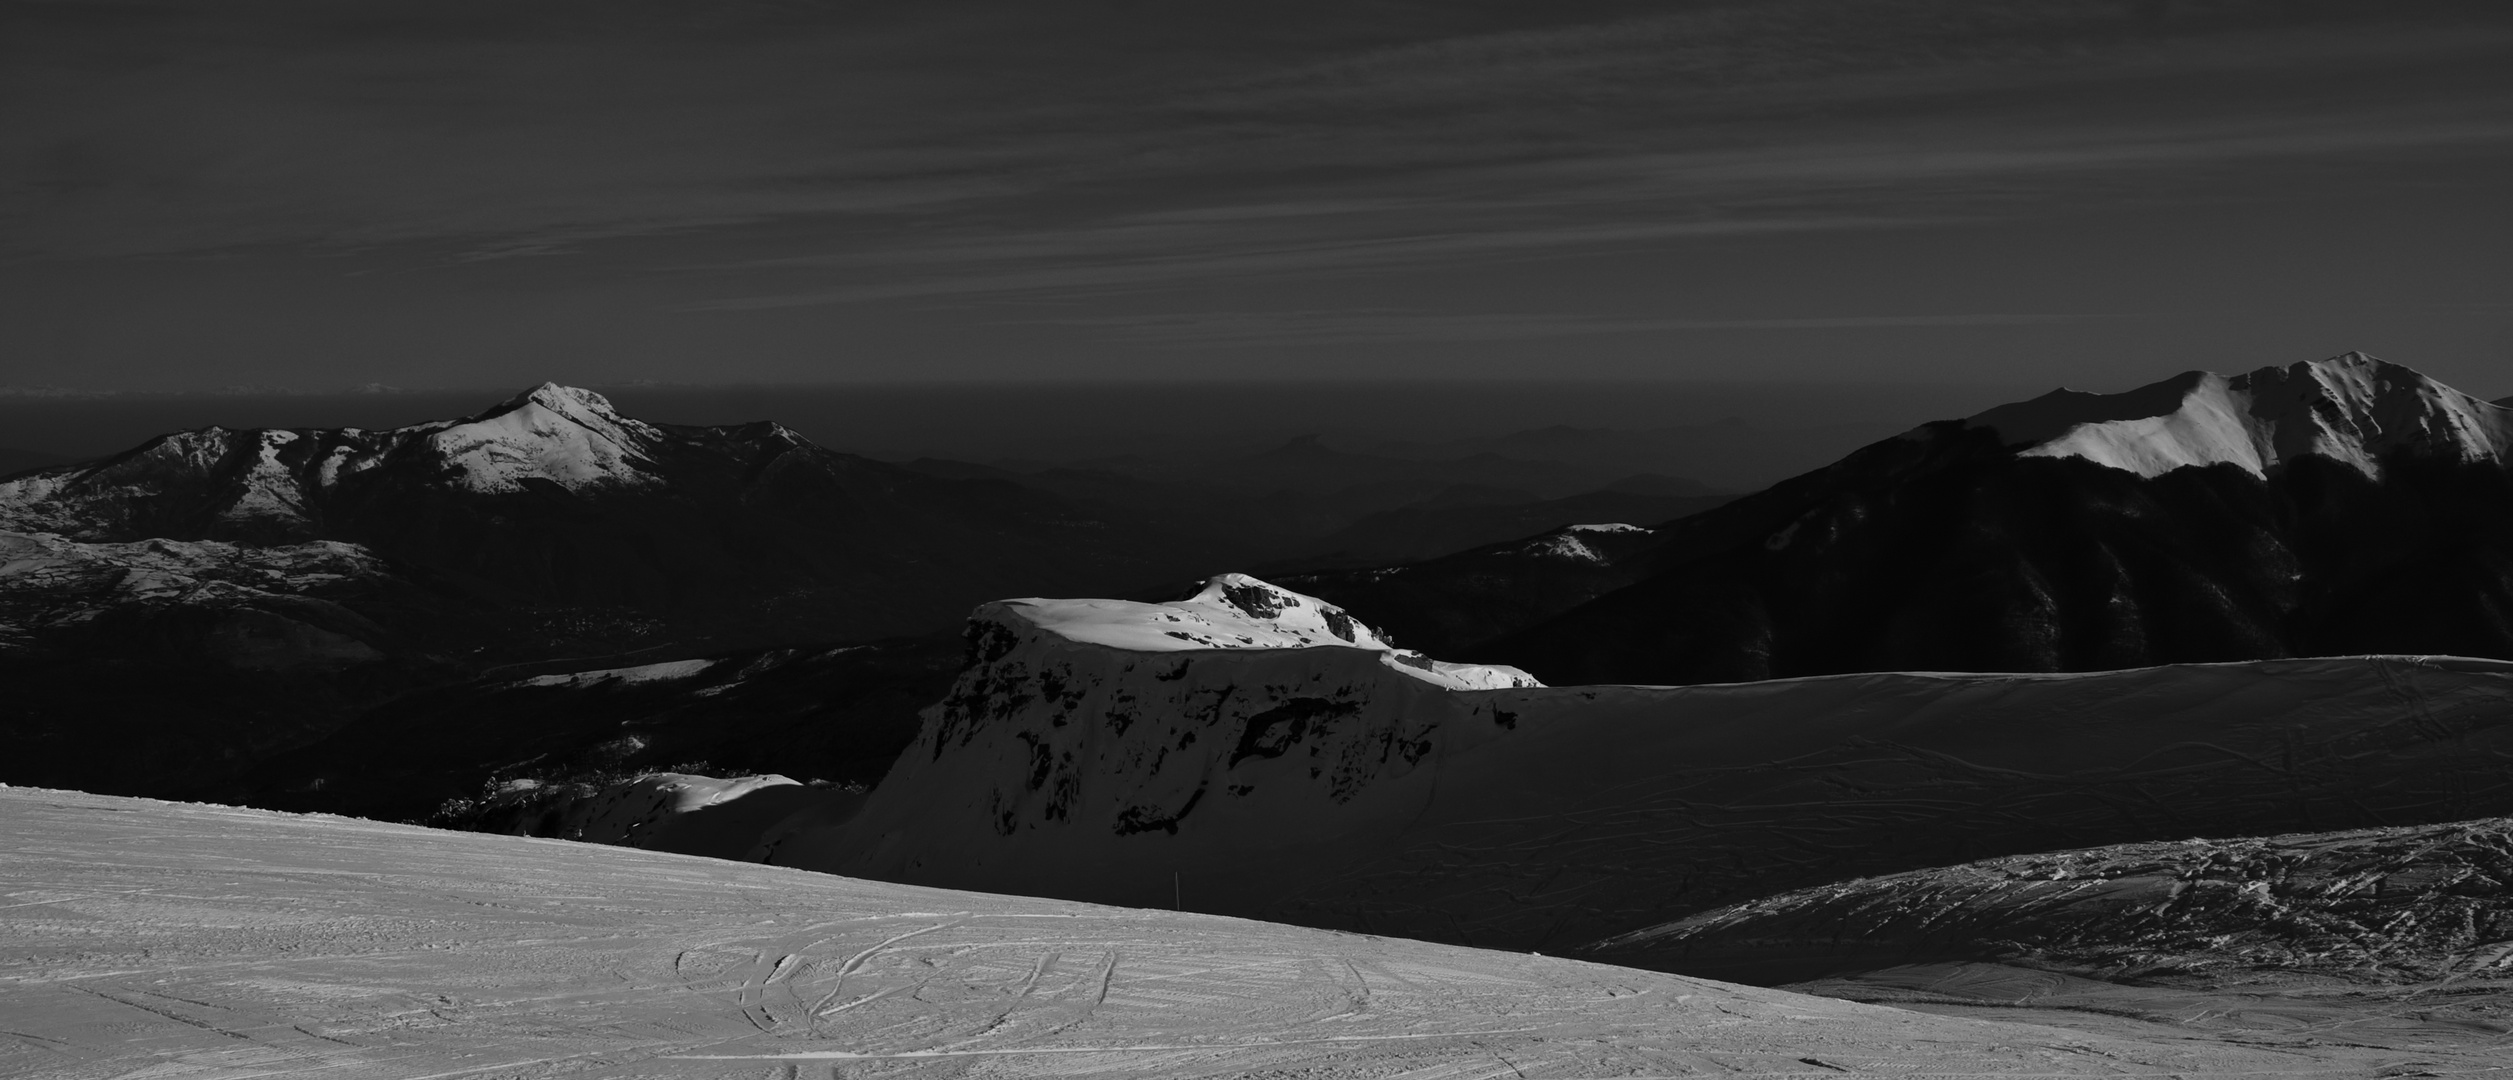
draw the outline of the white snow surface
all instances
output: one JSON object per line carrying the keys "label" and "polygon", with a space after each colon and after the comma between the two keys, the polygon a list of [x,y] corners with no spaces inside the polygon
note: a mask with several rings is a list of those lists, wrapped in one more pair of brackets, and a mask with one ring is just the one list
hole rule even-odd
{"label": "white snow surface", "polygon": [[307,1076],[346,1080],[912,1076],[1193,1080],[1230,1077],[1479,1077],[1940,1075],[1969,1077],[2370,1075],[2399,1060],[2433,1072],[2483,1067],[2486,1054],[2422,1045],[2413,1056],[2333,1040],[2287,1047],[2221,1042],[2127,1022],[2096,1032],[1927,1014],[1561,959],[1336,933],[1213,916],[914,887],[625,848],[33,789],[0,788],[0,1074],[21,1080]]}
{"label": "white snow surface", "polygon": [[403,431],[422,436],[430,450],[457,473],[460,486],[479,492],[519,491],[527,480],[546,480],[571,490],[605,484],[637,484],[652,479],[638,468],[662,436],[658,428],[617,414],[607,399],[591,391],[546,382],[474,420],[425,425]]}
{"label": "white snow surface", "polygon": [[643,665],[538,676],[519,680],[519,685],[542,687],[566,686],[583,687],[605,682],[629,685],[686,679],[702,674],[719,662],[714,659],[687,659]]}
{"label": "white snow surface", "polygon": [[2379,478],[2381,458],[2396,453],[2513,465],[2513,410],[2467,395],[2402,366],[2355,351],[2339,356],[2228,376],[2198,370],[2120,394],[2098,395],[2063,389],[2030,401],[2001,406],[1970,418],[1972,426],[1991,428],[2027,457],[2076,457],[2152,478],[2177,468],[2229,464],[2259,477],[2301,456],[2316,455],[2345,463],[2368,477]]}
{"label": "white snow surface", "polygon": [[[108,524],[169,489],[213,490],[225,483],[233,492],[215,514],[227,524],[292,526],[308,522],[307,500],[350,478],[388,464],[411,464],[461,490],[487,494],[517,492],[542,482],[570,491],[653,484],[660,479],[647,469],[667,435],[653,426],[620,415],[601,394],[546,382],[475,417],[386,430],[234,430],[212,427],[167,435],[118,460],[61,466],[0,483],[0,527],[78,535],[116,531]],[[292,453],[308,464],[298,469],[282,457]]]}
{"label": "white snow surface", "polygon": [[1166,903],[1177,881],[1204,910],[1332,927],[1555,950],[1767,892],[1951,861],[1936,853],[2034,850],[2147,837],[2200,835],[2226,821],[2273,821],[2325,800],[2392,822],[2445,811],[2505,782],[2513,732],[2505,717],[2513,663],[2453,658],[2339,657],[2053,675],[1877,673],[1712,686],[1569,686],[1460,691],[1400,677],[1355,648],[1119,651],[1037,634],[1001,651],[983,647],[855,819],[783,839],[773,858],[788,865],[937,885],[1145,904]]}
{"label": "white snow surface", "polygon": [[1342,647],[1378,652],[1386,665],[1409,676],[1456,690],[1540,686],[1532,676],[1511,666],[1450,664],[1397,648],[1375,630],[1325,601],[1276,586],[1244,574],[1230,573],[1212,577],[1196,595],[1184,600],[1156,604],[1121,600],[1028,598],[1003,601],[981,607],[975,617],[980,621],[1011,619],[1067,640],[1135,652],[1160,653],[1203,649],[1246,650]]}

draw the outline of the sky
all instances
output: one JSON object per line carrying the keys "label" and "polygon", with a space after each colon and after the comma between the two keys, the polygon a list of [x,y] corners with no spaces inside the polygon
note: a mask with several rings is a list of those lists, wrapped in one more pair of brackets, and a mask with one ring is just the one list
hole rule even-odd
{"label": "sky", "polygon": [[1282,379],[1996,384],[2119,390],[2193,367],[2229,371],[2365,349],[2491,398],[2513,391],[2513,5],[2462,0],[1546,0],[722,0],[0,1],[0,386],[135,391],[622,384],[1070,383]]}

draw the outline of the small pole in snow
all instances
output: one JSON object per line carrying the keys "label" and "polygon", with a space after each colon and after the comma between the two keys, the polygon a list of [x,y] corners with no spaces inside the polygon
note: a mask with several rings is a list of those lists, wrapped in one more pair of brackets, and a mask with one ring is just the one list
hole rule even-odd
{"label": "small pole in snow", "polygon": [[1180,874],[1173,870],[1173,911],[1183,911],[1181,895]]}

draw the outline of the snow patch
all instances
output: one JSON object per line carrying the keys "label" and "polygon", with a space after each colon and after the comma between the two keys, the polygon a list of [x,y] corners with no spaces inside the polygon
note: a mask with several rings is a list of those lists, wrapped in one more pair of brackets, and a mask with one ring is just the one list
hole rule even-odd
{"label": "snow patch", "polygon": [[1448,664],[1397,648],[1377,631],[1324,600],[1287,590],[1244,574],[1232,573],[1213,577],[1195,596],[1163,604],[1119,600],[1029,598],[1004,601],[981,608],[976,618],[985,622],[998,612],[1067,640],[1138,652],[1174,652],[1211,649],[1242,650],[1348,647],[1380,652],[1387,666],[1416,678],[1457,689],[1483,689],[1541,685],[1524,672],[1512,667]]}
{"label": "snow patch", "polygon": [[691,659],[635,666],[540,676],[520,680],[516,685],[539,687],[586,687],[597,683],[610,682],[627,685],[686,679],[702,674],[719,662],[714,659]]}
{"label": "snow patch", "polygon": [[545,480],[570,490],[607,484],[638,484],[654,479],[638,467],[650,462],[650,452],[662,435],[657,428],[619,415],[601,394],[546,382],[476,418],[454,422],[424,436],[426,444],[456,475],[456,484],[483,493],[521,491],[528,481]]}
{"label": "snow patch", "polygon": [[2316,455],[2344,463],[2369,477],[2379,478],[2381,458],[2398,453],[2513,464],[2513,410],[2471,397],[2405,367],[2353,351],[2341,356],[2230,376],[2196,371],[2120,394],[2100,395],[2064,390],[1975,415],[1968,424],[1993,430],[2006,445],[2022,447],[2020,457],[2077,457],[2151,478],[2177,468],[2229,464],[2258,477],[2301,456]]}

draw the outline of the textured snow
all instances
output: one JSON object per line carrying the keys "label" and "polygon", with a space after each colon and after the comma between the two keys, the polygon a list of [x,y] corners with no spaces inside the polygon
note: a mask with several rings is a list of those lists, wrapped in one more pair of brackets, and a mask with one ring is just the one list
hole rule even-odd
{"label": "textured snow", "polygon": [[689,659],[644,665],[539,676],[520,680],[518,684],[539,687],[567,686],[583,687],[602,682],[609,682],[629,685],[691,678],[706,672],[719,661],[712,659]]}
{"label": "textured snow", "polygon": [[1456,689],[1483,689],[1541,685],[1531,676],[1513,667],[1446,663],[1397,648],[1375,630],[1325,601],[1281,588],[1241,573],[1216,575],[1189,599],[1156,604],[1121,600],[1025,598],[985,605],[976,616],[981,621],[1007,616],[1067,640],[1137,652],[1155,653],[1207,649],[1246,650],[1344,647],[1375,651],[1389,667],[1415,678]]}
{"label": "textured snow", "polygon": [[1528,556],[1603,564],[1611,561],[1606,556],[1587,544],[1573,531],[1566,530],[1539,537],[1520,546],[1516,553]]}
{"label": "textured snow", "polygon": [[1768,892],[2009,852],[2202,834],[2242,821],[2275,829],[2473,816],[2513,780],[2512,663],[2468,659],[2348,657],[2049,675],[1878,673],[1711,686],[1573,686],[1460,692],[1397,677],[1352,648],[1122,652],[1037,635],[998,652],[983,647],[855,820],[781,845],[777,862],[928,884],[1145,904],[1166,898],[1176,873],[1207,911],[1553,951]]}
{"label": "textured snow", "polygon": [[342,628],[374,628],[341,606],[309,595],[341,581],[387,576],[386,564],[358,545],[336,542],[259,546],[210,541],[151,540],[116,544],[83,543],[54,534],[0,531],[0,650],[25,645],[39,632],[85,624],[126,605],[158,609],[182,608],[210,615],[232,626],[256,626],[254,632],[212,636],[216,658],[238,666],[264,668],[365,662],[382,656],[375,648],[340,632]]}
{"label": "textured snow", "polygon": [[2027,457],[2077,457],[2151,478],[2181,467],[2227,464],[2259,476],[2301,456],[2316,455],[2345,463],[2369,477],[2379,477],[2381,458],[2396,453],[2513,464],[2513,410],[2469,396],[2402,366],[2353,351],[2340,356],[2229,376],[2196,371],[2120,394],[2100,395],[2064,390],[1975,415],[1970,424],[1989,428]]}
{"label": "textured snow", "polygon": [[1843,882],[1761,898],[1615,937],[1583,952],[1615,958],[1684,952],[1780,957],[1837,956],[1856,950],[1889,963],[1978,958],[1987,953],[2004,962],[2101,978],[2142,975],[2142,981],[2204,987],[2325,979],[2477,992],[2476,979],[2499,979],[2498,992],[2513,988],[2513,894],[2501,886],[2513,872],[2513,819],[2215,840],[2175,840],[2022,855]]}
{"label": "textured snow", "polygon": [[2260,1047],[2123,1025],[2093,1033],[1897,1010],[1588,963],[1181,913],[912,887],[623,848],[51,791],[0,789],[0,1075],[33,1080],[306,1076],[362,1080],[433,1078],[1100,1077],[1172,1080],[1260,1077],[1565,1078],[1607,1076],[2028,1076],[2395,1075],[2386,1065],[2450,1071],[2487,1060],[2446,1046],[2409,1056],[2350,1044]]}
{"label": "textured snow", "polygon": [[243,490],[222,514],[233,521],[267,517],[300,521],[306,515],[302,494],[289,470],[279,457],[281,450],[300,438],[296,433],[284,430],[267,430],[254,433],[253,462],[242,478]]}
{"label": "textured snow", "polygon": [[659,428],[619,415],[601,394],[545,383],[474,417],[381,431],[355,429],[239,430],[211,427],[166,435],[116,459],[56,467],[0,483],[0,526],[98,539],[113,535],[139,508],[169,492],[226,495],[215,514],[222,523],[239,526],[303,526],[309,522],[308,503],[350,478],[389,465],[408,466],[461,490],[486,494],[518,492],[544,482],[572,492],[660,482],[647,468],[666,437]]}
{"label": "textured snow", "polygon": [[662,436],[653,426],[619,415],[604,397],[590,391],[545,382],[476,419],[404,430],[424,433],[425,444],[455,472],[460,486],[479,492],[519,491],[527,480],[546,480],[572,490],[589,486],[644,483],[650,478],[639,469]]}

